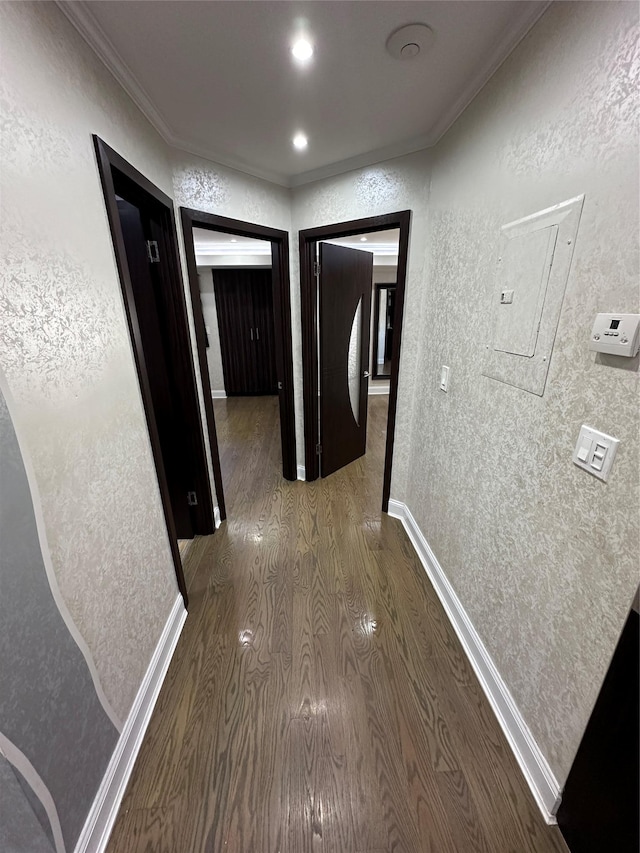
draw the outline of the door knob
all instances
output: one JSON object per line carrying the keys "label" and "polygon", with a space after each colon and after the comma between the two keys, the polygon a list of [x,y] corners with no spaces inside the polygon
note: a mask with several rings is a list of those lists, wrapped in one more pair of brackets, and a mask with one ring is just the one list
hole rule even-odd
{"label": "door knob", "polygon": [[363,373],[363,378],[366,378],[370,376],[370,375],[369,371],[365,370]]}

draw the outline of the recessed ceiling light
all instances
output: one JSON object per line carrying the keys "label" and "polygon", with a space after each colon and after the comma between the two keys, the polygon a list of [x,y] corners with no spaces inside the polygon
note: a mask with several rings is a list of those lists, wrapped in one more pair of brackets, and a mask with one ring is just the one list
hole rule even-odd
{"label": "recessed ceiling light", "polygon": [[292,45],[291,52],[295,59],[304,62],[309,60],[313,56],[314,50],[312,44],[306,39],[300,38]]}
{"label": "recessed ceiling light", "polygon": [[230,242],[235,243],[237,242],[237,239],[235,238],[231,238]]}
{"label": "recessed ceiling light", "polygon": [[303,133],[299,133],[294,136],[293,141],[293,146],[298,150],[303,150],[307,148],[308,144],[308,139]]}
{"label": "recessed ceiling light", "polygon": [[368,238],[366,237],[361,237],[360,240],[362,242],[367,242]]}

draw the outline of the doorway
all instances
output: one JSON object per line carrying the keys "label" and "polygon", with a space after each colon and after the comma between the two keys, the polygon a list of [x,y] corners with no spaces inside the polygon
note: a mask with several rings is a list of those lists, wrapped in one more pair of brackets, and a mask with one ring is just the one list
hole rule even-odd
{"label": "doorway", "polygon": [[388,511],[397,396],[397,388],[411,211],[401,212],[301,231],[299,235],[300,253],[306,480],[314,480],[335,470],[333,463],[326,464],[327,439],[331,442],[330,455],[345,464],[363,453],[366,445],[366,402],[373,359],[378,357],[369,347],[369,340],[378,337],[370,325],[372,270],[360,256],[368,254],[362,245],[359,252],[352,243],[337,253],[330,244],[358,237],[364,245],[376,233],[398,229],[397,267],[393,281],[380,282],[393,287],[393,329],[388,349],[390,356],[389,394],[385,446],[382,509]]}
{"label": "doorway", "polygon": [[178,541],[215,532],[213,506],[190,342],[185,298],[178,258],[177,239],[172,201],[98,137],[94,136],[94,143],[144,408],[177,580],[186,605],[187,592]]}
{"label": "doorway", "polygon": [[[289,480],[297,480],[295,435],[288,244],[288,232],[181,207],[181,215],[193,311],[198,358],[202,380],[205,412],[209,432],[215,483],[221,520],[227,517],[213,398],[220,397],[271,394],[277,395],[277,413],[279,417],[282,458],[282,476]],[[209,270],[211,286],[196,253],[196,246],[207,237],[215,242],[217,236],[247,247],[247,255],[252,253],[249,244],[258,242],[267,247],[263,255],[263,262],[243,267],[238,264],[218,264],[215,275]],[[211,372],[211,352],[217,340],[220,347],[221,371],[217,374]],[[215,300],[215,314],[205,322],[206,302],[202,293],[210,291]],[[216,384],[222,384],[222,388],[212,387],[212,379],[217,375]]]}

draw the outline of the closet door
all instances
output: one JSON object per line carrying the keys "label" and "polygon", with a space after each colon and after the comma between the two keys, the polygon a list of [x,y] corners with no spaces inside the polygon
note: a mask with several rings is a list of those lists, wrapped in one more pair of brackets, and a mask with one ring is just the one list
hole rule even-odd
{"label": "closet door", "polygon": [[277,375],[275,357],[274,327],[272,281],[271,270],[266,271],[254,271],[252,278],[252,294],[254,329],[254,338],[256,357],[256,394],[277,394]]}
{"label": "closet door", "polygon": [[213,275],[220,339],[223,372],[227,396],[277,394],[277,375],[275,359],[275,351],[272,282],[271,270],[232,269],[228,270],[214,270]]}
{"label": "closet door", "polygon": [[213,275],[220,339],[222,363],[226,393],[230,396],[255,393],[253,389],[256,383],[253,307],[251,283],[244,270],[215,270]]}

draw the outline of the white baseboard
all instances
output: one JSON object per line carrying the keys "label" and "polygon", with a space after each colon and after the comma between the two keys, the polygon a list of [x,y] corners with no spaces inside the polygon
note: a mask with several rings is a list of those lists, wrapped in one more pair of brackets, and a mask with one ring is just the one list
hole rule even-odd
{"label": "white baseboard", "polygon": [[303,481],[307,480],[306,479],[306,470],[304,465],[298,465],[297,468],[297,479]]}
{"label": "white baseboard", "polygon": [[182,597],[178,596],[163,630],[112,756],[75,848],[75,853],[101,853],[105,850],[131,773],[154,707],[187,616]]}
{"label": "white baseboard", "polygon": [[219,506],[215,505],[217,506],[214,506],[214,520],[215,528],[217,529],[220,527],[221,523],[221,519]]}
{"label": "white baseboard", "polygon": [[213,399],[222,399],[227,397],[226,392],[225,390],[211,390],[211,395]]}
{"label": "white baseboard", "polygon": [[555,816],[561,800],[561,788],[482,641],[408,507],[402,502],[391,499],[389,503],[389,515],[400,519],[417,553],[457,635],[514,754],[546,822],[551,825],[557,823]]}
{"label": "white baseboard", "polygon": [[370,382],[368,389],[368,395],[388,395],[390,392],[390,387],[387,385],[381,387]]}

